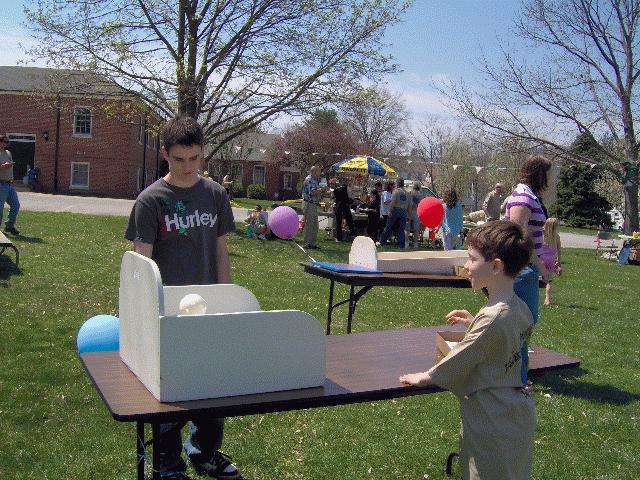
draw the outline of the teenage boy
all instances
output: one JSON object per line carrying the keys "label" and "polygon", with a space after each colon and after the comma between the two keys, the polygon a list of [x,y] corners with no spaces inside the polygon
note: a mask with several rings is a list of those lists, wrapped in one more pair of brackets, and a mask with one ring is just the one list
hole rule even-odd
{"label": "teenage boy", "polygon": [[[132,210],[125,236],[134,243],[134,251],[155,260],[165,285],[179,285],[231,283],[229,259],[225,235],[235,229],[231,207],[224,188],[209,178],[202,177],[197,173],[202,166],[204,137],[200,126],[192,117],[180,116],[169,121],[164,128],[162,154],[169,164],[169,173],[152,184],[139,195]],[[241,475],[229,457],[219,451],[222,445],[224,418],[199,417],[191,419],[188,436],[184,444],[184,450],[197,473],[222,480],[241,479]],[[154,447],[160,450],[160,476],[166,480],[186,480],[186,464],[182,458],[181,431],[186,422],[160,424],[160,439],[154,439]]]}
{"label": "teenage boy", "polygon": [[465,265],[473,289],[486,289],[488,293],[487,305],[474,317],[467,310],[453,310],[446,317],[449,324],[461,323],[467,326],[467,332],[461,342],[441,361],[427,372],[408,374],[400,377],[400,382],[411,385],[435,385],[449,390],[459,398],[462,423],[460,438],[460,456],[463,480],[525,480],[530,479],[536,418],[535,404],[524,387],[521,376],[521,347],[529,339],[534,319],[528,307],[513,291],[514,279],[529,260],[533,244],[518,225],[505,221],[496,221],[473,230],[467,237],[468,259]]}
{"label": "teenage boy", "polygon": [[0,226],[2,223],[3,212],[5,201],[10,208],[4,231],[15,235],[19,235],[19,231],[14,226],[20,206],[18,196],[13,183],[13,162],[11,154],[7,149],[9,143],[6,136],[0,134]]}

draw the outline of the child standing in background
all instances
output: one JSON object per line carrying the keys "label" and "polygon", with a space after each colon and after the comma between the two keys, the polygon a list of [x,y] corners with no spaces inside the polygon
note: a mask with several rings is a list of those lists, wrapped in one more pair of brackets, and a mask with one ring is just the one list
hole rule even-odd
{"label": "child standing in background", "polygon": [[[561,247],[561,242],[559,234],[559,223],[557,218],[552,217],[546,220],[543,229],[543,242],[541,258],[545,265],[546,269],[550,272],[561,275],[562,270],[560,261]],[[551,299],[552,281],[550,277],[546,285],[545,298],[544,305],[551,305]]]}

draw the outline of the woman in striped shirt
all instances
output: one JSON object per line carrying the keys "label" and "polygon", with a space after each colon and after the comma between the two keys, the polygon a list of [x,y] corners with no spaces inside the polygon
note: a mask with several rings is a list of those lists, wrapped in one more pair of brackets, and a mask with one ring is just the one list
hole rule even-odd
{"label": "woman in striped shirt", "polygon": [[[514,284],[514,291],[528,306],[531,311],[535,324],[538,318],[539,296],[539,275],[546,282],[550,276],[541,258],[543,242],[543,227],[548,215],[539,195],[548,187],[548,173],[552,165],[548,159],[540,155],[535,155],[526,160],[521,167],[518,177],[518,183],[508,199],[506,206],[505,220],[509,220],[520,225],[533,241],[534,247],[529,264],[519,274]],[[522,352],[522,377],[523,383],[527,383],[528,355],[528,346],[524,345]]]}

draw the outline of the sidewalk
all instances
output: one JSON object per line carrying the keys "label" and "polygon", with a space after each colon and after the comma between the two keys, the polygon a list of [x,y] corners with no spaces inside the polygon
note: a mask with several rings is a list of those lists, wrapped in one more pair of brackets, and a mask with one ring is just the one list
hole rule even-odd
{"label": "sidewalk", "polygon": [[[19,196],[21,210],[28,211],[62,212],[101,215],[128,217],[134,204],[134,200],[93,197],[58,195],[20,191]],[[595,245],[592,236],[561,232],[560,236],[563,247],[595,249]],[[247,215],[247,209],[241,208],[233,208],[234,220],[238,222],[243,222]],[[320,229],[324,228],[328,221],[327,216],[320,219]],[[615,238],[615,245],[620,247],[622,242]]]}
{"label": "sidewalk", "polygon": [[[22,191],[18,193],[22,211],[61,212],[100,215],[129,217],[135,200],[97,197],[60,195],[47,194]],[[247,209],[241,208],[232,208],[235,222],[243,222],[247,215]]]}

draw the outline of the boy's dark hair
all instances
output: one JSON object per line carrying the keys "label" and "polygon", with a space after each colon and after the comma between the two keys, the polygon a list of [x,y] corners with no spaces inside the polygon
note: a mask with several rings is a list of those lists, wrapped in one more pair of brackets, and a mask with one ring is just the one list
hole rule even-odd
{"label": "boy's dark hair", "polygon": [[377,187],[382,187],[382,182],[380,181],[376,181],[374,185],[377,189]]}
{"label": "boy's dark hair", "polygon": [[201,127],[195,119],[186,115],[180,115],[169,120],[165,125],[163,132],[163,146],[167,152],[172,146],[177,145],[189,146],[192,145],[204,145],[204,135]]}
{"label": "boy's dark hair", "polygon": [[514,278],[529,262],[533,245],[532,240],[527,236],[519,225],[509,221],[493,221],[471,231],[468,235],[466,241],[467,248],[471,247],[478,250],[487,262],[497,258],[503,262],[505,275]]}
{"label": "boy's dark hair", "polygon": [[551,161],[542,155],[535,155],[528,158],[521,166],[518,176],[518,182],[528,185],[533,189],[536,194],[546,189],[548,185],[548,173],[552,166]]}

